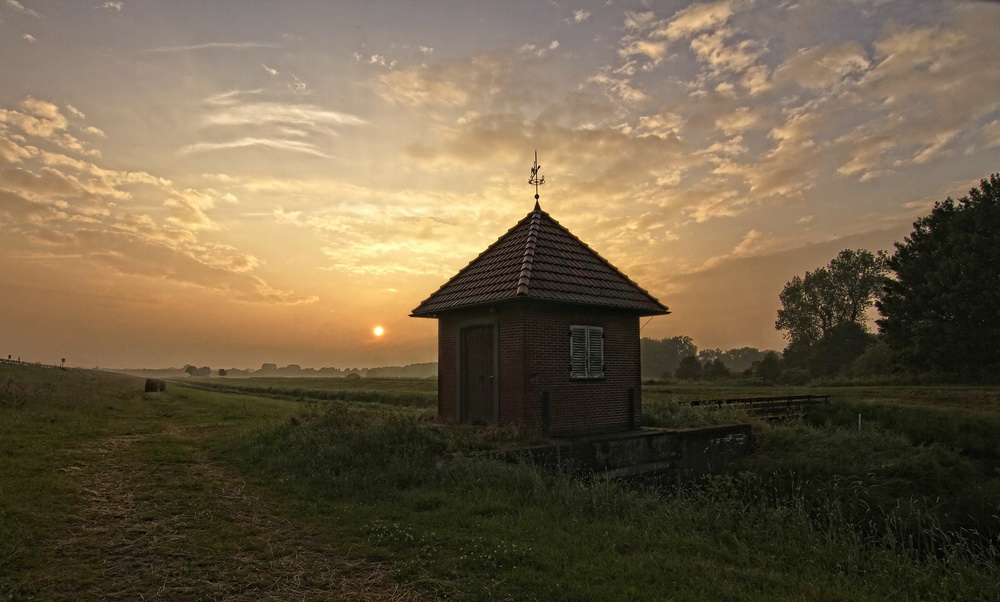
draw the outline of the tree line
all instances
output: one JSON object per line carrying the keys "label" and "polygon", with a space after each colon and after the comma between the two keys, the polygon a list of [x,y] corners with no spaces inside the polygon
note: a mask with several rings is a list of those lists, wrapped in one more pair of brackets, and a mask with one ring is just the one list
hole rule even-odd
{"label": "tree line", "polygon": [[[935,204],[930,214],[915,221],[912,232],[889,253],[845,249],[827,265],[790,280],[778,296],[782,306],[777,313],[776,328],[783,331],[788,343],[782,354],[779,378],[792,382],[820,378],[881,378],[928,379],[956,382],[997,382],[1000,367],[1000,174],[994,174],[957,201],[950,198]],[[877,332],[870,332],[867,317],[873,306],[877,312]]]}
{"label": "tree line", "polygon": [[[699,351],[690,337],[680,336],[658,340],[641,338],[642,378],[675,378],[687,380],[714,380],[738,375],[772,383],[801,384],[817,379],[840,379],[963,382],[997,382],[1000,378],[1000,174],[994,174],[957,201],[950,198],[935,204],[930,214],[915,221],[911,234],[894,244],[894,252],[843,249],[827,265],[793,278],[781,289],[775,329],[783,331],[787,344],[781,353],[750,348]],[[872,310],[878,312],[876,333],[869,327]]]}
{"label": "tree line", "polygon": [[718,348],[699,350],[691,337],[682,335],[662,339],[640,338],[641,369],[642,379],[667,379],[676,377],[687,380],[716,380],[738,375],[752,374],[754,366],[760,362],[770,353],[775,354],[776,352],[747,347],[724,350]]}

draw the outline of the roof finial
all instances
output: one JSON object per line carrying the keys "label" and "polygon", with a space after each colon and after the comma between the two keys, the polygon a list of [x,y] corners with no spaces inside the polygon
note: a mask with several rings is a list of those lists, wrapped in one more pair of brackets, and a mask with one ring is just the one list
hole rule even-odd
{"label": "roof finial", "polygon": [[531,176],[528,181],[528,183],[535,186],[535,193],[534,197],[536,201],[536,210],[540,208],[538,201],[539,199],[538,186],[544,184],[545,181],[543,176],[538,173],[541,166],[537,164],[537,151],[536,149],[534,164],[531,170]]}

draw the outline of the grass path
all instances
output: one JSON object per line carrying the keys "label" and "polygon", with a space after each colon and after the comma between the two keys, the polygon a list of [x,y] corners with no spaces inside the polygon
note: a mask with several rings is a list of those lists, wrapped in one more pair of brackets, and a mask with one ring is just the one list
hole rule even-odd
{"label": "grass path", "polygon": [[272,506],[249,490],[241,480],[210,459],[199,445],[201,426],[177,427],[166,424],[162,432],[144,435],[117,435],[102,440],[96,445],[66,453],[72,463],[63,470],[72,473],[83,501],[69,531],[51,544],[52,562],[62,569],[57,573],[72,579],[55,579],[40,592],[43,599],[168,600],[186,599],[325,600],[415,600],[419,597],[393,583],[383,566],[345,558],[342,552],[318,541],[309,533],[280,517]]}
{"label": "grass path", "polygon": [[[197,392],[176,393],[132,396],[130,403],[92,407],[119,417],[94,420],[102,425],[98,437],[46,437],[46,441],[60,442],[44,462],[47,482],[58,481],[62,501],[39,539],[33,543],[34,568],[25,576],[32,585],[26,590],[7,590],[12,599],[73,600],[328,600],[401,601],[420,600],[420,596],[394,581],[390,566],[356,557],[318,529],[285,519],[277,506],[247,485],[233,468],[213,458],[212,443],[244,420],[234,417],[228,425],[224,416],[239,413],[239,407],[212,408],[212,398]],[[24,512],[44,520],[46,500],[37,498],[38,509],[22,508]]]}

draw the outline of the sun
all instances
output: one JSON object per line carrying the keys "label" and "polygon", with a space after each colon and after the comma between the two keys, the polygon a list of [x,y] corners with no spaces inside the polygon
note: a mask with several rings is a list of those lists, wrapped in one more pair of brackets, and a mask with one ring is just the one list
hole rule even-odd
{"label": "sun", "polygon": [[384,333],[384,329],[380,326],[376,326],[373,330],[373,334],[377,337],[381,337]]}

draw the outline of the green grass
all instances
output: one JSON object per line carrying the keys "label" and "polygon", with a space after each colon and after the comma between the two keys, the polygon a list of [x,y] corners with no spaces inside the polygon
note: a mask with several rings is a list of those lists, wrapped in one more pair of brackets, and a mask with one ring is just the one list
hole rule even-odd
{"label": "green grass", "polygon": [[337,400],[420,409],[436,409],[437,391],[437,382],[425,379],[385,379],[307,378],[256,377],[243,379],[191,379],[182,381],[185,385],[224,392],[268,396],[287,399],[329,401]]}
{"label": "green grass", "polygon": [[603,482],[587,483],[522,465],[508,465],[457,455],[448,433],[402,418],[338,404],[297,424],[289,424],[250,438],[238,452],[288,499],[310,501],[299,509],[310,521],[332,516],[363,528],[340,534],[367,553],[395,564],[401,579],[418,582],[436,596],[460,599],[615,599],[962,599],[1000,596],[996,567],[979,552],[954,540],[941,556],[927,555],[905,540],[890,546],[872,545],[869,529],[860,529],[846,511],[819,516],[813,498],[761,494],[772,485],[749,474],[718,478],[704,487],[669,495]]}
{"label": "green grass", "polygon": [[[962,537],[929,496],[951,495],[971,507],[986,498],[969,494],[970,486],[995,483],[976,463],[945,444],[923,444],[873,424],[859,432],[823,419],[817,425],[756,426],[759,453],[734,472],[682,491],[670,493],[598,480],[583,481],[522,464],[503,464],[472,452],[525,439],[513,429],[492,429],[483,433],[431,423],[426,399],[437,387],[434,382],[325,379],[235,381],[249,391],[191,388],[172,381],[165,393],[141,393],[142,380],[93,372],[0,366],[0,599],[149,598],[207,599],[270,596],[276,599],[352,599],[394,591],[400,599],[507,600],[743,600],[1000,599],[1000,571],[995,553]],[[683,410],[683,400],[777,394],[774,389],[654,388],[646,389],[645,411],[678,426],[732,419],[707,408]],[[930,407],[931,393],[918,401],[873,389],[864,395],[917,412]],[[954,396],[953,408],[991,413],[981,391]],[[233,386],[227,379],[211,379],[210,386]],[[329,401],[300,391],[334,394]]]}

